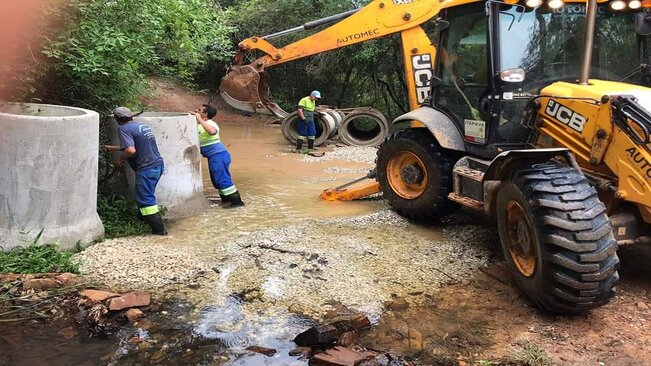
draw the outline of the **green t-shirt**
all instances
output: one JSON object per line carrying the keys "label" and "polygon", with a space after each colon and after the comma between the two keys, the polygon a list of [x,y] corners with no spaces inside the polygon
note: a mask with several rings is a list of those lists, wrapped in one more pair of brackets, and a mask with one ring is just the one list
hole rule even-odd
{"label": "green t-shirt", "polygon": [[309,96],[308,96],[301,99],[298,104],[298,108],[301,108],[305,110],[305,111],[314,112],[316,107],[316,101],[312,101]]}

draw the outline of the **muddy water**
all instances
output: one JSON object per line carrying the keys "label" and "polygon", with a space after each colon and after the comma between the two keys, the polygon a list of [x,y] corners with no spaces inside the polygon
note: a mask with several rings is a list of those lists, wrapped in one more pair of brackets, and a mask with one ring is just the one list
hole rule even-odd
{"label": "muddy water", "polygon": [[[440,286],[464,280],[487,262],[490,242],[494,239],[482,221],[471,215],[429,227],[411,224],[389,210],[384,200],[374,199],[352,202],[325,202],[317,198],[321,191],[357,178],[373,166],[372,158],[367,162],[328,160],[308,162],[284,142],[278,127],[249,123],[221,123],[222,137],[233,157],[232,176],[247,206],[226,211],[215,204],[202,215],[172,223],[169,228],[171,235],[164,238],[150,236],[106,241],[90,248],[84,253],[98,260],[85,262],[84,270],[89,281],[115,289],[137,289],[153,291],[156,297],[165,301],[165,312],[150,315],[157,325],[153,328],[126,327],[105,341],[103,350],[92,350],[96,354],[102,354],[101,362],[118,365],[155,364],[301,365],[306,363],[288,355],[294,336],[339,308],[365,313],[376,323],[380,323],[388,303],[404,298],[409,305],[427,308]],[[184,278],[188,270],[170,264],[170,253],[181,253],[194,261],[203,274],[190,285],[174,282],[174,278]],[[246,351],[252,345],[275,348],[279,351],[271,358]],[[204,165],[204,184],[207,197],[217,197]],[[426,317],[424,313],[408,314],[404,317]],[[386,339],[376,344],[393,348]],[[171,268],[160,271],[161,262]],[[323,149],[329,155],[332,147]]]}

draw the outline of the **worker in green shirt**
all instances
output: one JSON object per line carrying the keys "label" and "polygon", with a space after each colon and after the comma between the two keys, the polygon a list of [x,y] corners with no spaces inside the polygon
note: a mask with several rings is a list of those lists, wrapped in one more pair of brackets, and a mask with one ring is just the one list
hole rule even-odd
{"label": "worker in green shirt", "polygon": [[[316,129],[315,125],[314,114],[316,107],[316,101],[321,98],[321,94],[319,91],[315,90],[310,93],[310,95],[303,98],[298,102],[297,112],[299,120],[297,122],[297,129],[298,135],[297,139],[296,152],[303,153],[309,152],[314,150],[314,143],[316,135]],[[306,138],[307,140],[307,151],[303,150],[303,144]]]}
{"label": "worker in green shirt", "polygon": [[216,122],[212,120],[216,115],[216,109],[209,105],[204,104],[193,113],[197,121],[197,127],[199,135],[200,151],[202,155],[208,159],[208,164],[211,181],[214,187],[218,190],[222,203],[222,208],[245,206],[239,193],[232,180],[229,168],[231,161],[231,157],[226,147],[221,141],[219,134],[219,127]]}

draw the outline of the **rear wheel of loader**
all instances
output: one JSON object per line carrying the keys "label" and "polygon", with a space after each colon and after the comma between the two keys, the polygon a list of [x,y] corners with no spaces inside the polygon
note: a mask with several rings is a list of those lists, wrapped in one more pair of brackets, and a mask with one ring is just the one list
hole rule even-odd
{"label": "rear wheel of loader", "polygon": [[526,295],[542,308],[557,313],[578,313],[603,305],[613,297],[618,277],[619,260],[616,253],[617,246],[604,204],[598,199],[596,190],[590,185],[584,175],[573,168],[553,163],[546,163],[526,167],[517,171],[510,180],[503,182],[497,197],[496,210],[499,232],[505,259],[518,285]]}
{"label": "rear wheel of loader", "polygon": [[452,169],[456,159],[444,155],[441,149],[428,130],[421,128],[411,128],[394,133],[380,146],[376,160],[377,166],[377,179],[384,196],[395,211],[405,217],[421,221],[431,221],[438,217],[444,216],[458,209],[459,205],[451,201],[447,198],[452,189]]}

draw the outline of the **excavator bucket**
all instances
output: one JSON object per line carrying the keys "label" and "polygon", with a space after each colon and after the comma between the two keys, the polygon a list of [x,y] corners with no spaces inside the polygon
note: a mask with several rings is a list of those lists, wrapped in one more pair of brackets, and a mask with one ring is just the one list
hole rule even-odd
{"label": "excavator bucket", "polygon": [[219,89],[220,94],[225,103],[238,110],[251,113],[271,114],[280,118],[284,118],[289,114],[278,105],[270,100],[266,81],[267,77],[266,73],[259,71],[254,66],[250,65],[231,66],[230,70],[222,79]]}

